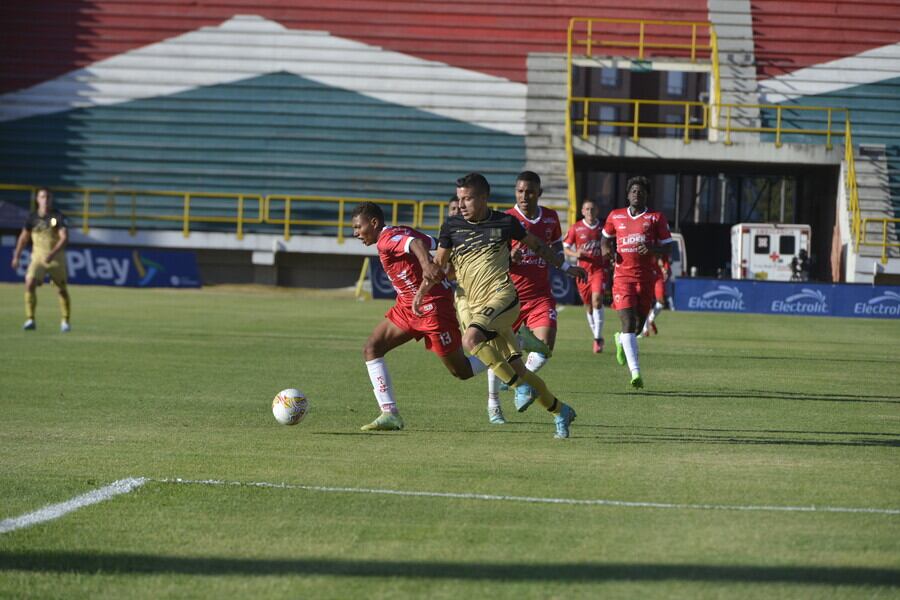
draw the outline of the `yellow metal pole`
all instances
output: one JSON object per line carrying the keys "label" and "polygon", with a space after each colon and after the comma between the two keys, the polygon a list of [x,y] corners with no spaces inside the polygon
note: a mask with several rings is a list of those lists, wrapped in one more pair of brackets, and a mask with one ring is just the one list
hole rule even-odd
{"label": "yellow metal pole", "polygon": [[782,107],[778,106],[776,109],[776,147],[781,147],[781,131],[782,111]]}
{"label": "yellow metal pole", "polygon": [[359,277],[356,285],[355,296],[358,299],[365,299],[365,296],[363,292],[363,287],[368,271],[370,258],[366,257],[363,262]]}
{"label": "yellow metal pole", "polygon": [[184,197],[184,204],[183,227],[183,235],[185,238],[189,237],[190,231],[189,225],[190,215],[189,217],[190,209],[190,194],[185,192]]}
{"label": "yellow metal pole", "polygon": [[587,21],[587,29],[586,52],[586,56],[591,58],[592,54],[592,25],[593,21],[589,18]]}
{"label": "yellow metal pole", "polygon": [[83,196],[83,204],[82,225],[82,229],[85,233],[89,231],[89,222],[90,200],[90,190],[85,189]]}
{"label": "yellow metal pole", "polygon": [[887,219],[882,219],[882,255],[881,260],[882,264],[888,264],[887,248],[888,250],[888,236],[887,229],[888,223]]}
{"label": "yellow metal pole", "polygon": [[725,145],[732,145],[731,136],[731,111],[732,107],[727,105],[726,128],[726,134]]}
{"label": "yellow metal pole", "polygon": [[692,29],[691,42],[691,63],[696,62],[696,34],[697,36],[696,24],[692,24],[691,29]]}
{"label": "yellow metal pole", "polygon": [[583,102],[583,121],[582,138],[587,140],[589,135],[589,100],[585,99]]}
{"label": "yellow metal pole", "polygon": [[639,140],[638,130],[640,101],[635,101],[634,106],[633,132],[632,138],[635,142]]}
{"label": "yellow metal pole", "polygon": [[285,197],[285,209],[284,232],[284,239],[289,241],[290,237],[290,204],[291,202],[290,197]]}
{"label": "yellow metal pole", "polygon": [[[338,202],[338,213],[339,211],[338,220],[338,243],[343,245],[344,241],[344,200],[342,197]],[[395,207],[394,220],[396,224],[396,203]]]}
{"label": "yellow metal pole", "polygon": [[644,23],[645,22],[641,21],[639,27],[639,58],[643,60],[644,54],[644,44],[645,30]]}
{"label": "yellow metal pole", "polygon": [[685,102],[685,112],[684,143],[689,145],[690,141],[689,132],[690,116],[689,118],[690,105]]}
{"label": "yellow metal pole", "polygon": [[832,109],[829,107],[827,110],[827,125],[826,144],[826,148],[830,150],[832,149],[831,135],[832,121]]}
{"label": "yellow metal pole", "polygon": [[243,212],[244,196],[239,194],[238,199],[238,208],[237,231],[237,239],[239,240],[243,239],[243,232],[242,228],[243,222]]}

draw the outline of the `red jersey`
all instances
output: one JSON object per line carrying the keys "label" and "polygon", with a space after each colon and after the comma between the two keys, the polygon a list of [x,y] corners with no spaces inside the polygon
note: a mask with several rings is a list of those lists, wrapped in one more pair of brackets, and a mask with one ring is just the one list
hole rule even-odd
{"label": "red jersey", "polygon": [[[510,276],[518,292],[521,302],[532,298],[553,296],[550,285],[550,273],[548,263],[521,242],[513,241],[512,250],[519,249],[523,252],[521,260],[518,264],[510,265]],[[505,212],[515,217],[527,231],[550,246],[561,241],[562,236],[559,218],[556,211],[539,206],[537,218],[529,219],[515,206]]]}
{"label": "red jersey", "polygon": [[[397,294],[396,304],[411,310],[413,300],[423,280],[421,265],[416,257],[410,253],[410,245],[415,238],[421,240],[430,251],[436,249],[436,241],[430,236],[409,227],[401,226],[386,226],[379,235],[377,245],[380,261]],[[444,280],[432,288],[423,299],[423,305],[441,297],[448,299],[452,302],[452,292],[448,281]]]}
{"label": "red jersey", "polygon": [[586,258],[579,257],[578,265],[589,272],[603,268],[607,262],[602,256],[601,250],[602,224],[598,219],[594,226],[587,225],[583,219],[576,222],[568,231],[563,243],[568,247],[588,257]]}
{"label": "red jersey", "polygon": [[614,276],[616,282],[641,282],[655,279],[657,272],[657,255],[651,252],[641,256],[637,251],[637,245],[641,243],[650,246],[672,242],[667,221],[662,213],[646,209],[637,216],[630,216],[628,207],[614,210],[610,212],[603,228],[603,237],[615,238],[617,251],[621,258],[621,262],[616,262]]}

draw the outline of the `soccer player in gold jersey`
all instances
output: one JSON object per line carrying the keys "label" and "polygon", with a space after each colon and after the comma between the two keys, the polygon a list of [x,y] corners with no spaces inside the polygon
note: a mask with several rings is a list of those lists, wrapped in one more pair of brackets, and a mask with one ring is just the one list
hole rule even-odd
{"label": "soccer player in gold jersey", "polygon": [[23,327],[26,331],[35,329],[36,288],[42,284],[48,274],[57,289],[62,318],[60,327],[62,332],[70,332],[70,298],[67,287],[67,275],[65,249],[68,240],[67,221],[63,213],[53,208],[51,194],[47,188],[39,188],[35,195],[37,210],[30,214],[18,238],[11,264],[14,270],[19,268],[21,254],[30,241],[32,245],[30,262],[25,279],[25,299],[26,321]]}
{"label": "soccer player in gold jersey", "polygon": [[[461,214],[444,222],[441,229],[434,261],[441,268],[452,265],[459,285],[459,292],[465,297],[468,314],[461,315],[465,329],[462,342],[465,349],[490,367],[501,380],[513,387],[525,382],[532,387],[537,401],[555,416],[556,438],[566,438],[570,436],[569,426],[576,416],[575,411],[552,394],[542,379],[527,369],[522,361],[519,343],[512,329],[519,313],[519,301],[516,289],[509,275],[511,240],[519,240],[549,263],[576,278],[584,278],[585,273],[581,268],[568,265],[563,258],[538,238],[526,231],[514,216],[491,210],[487,205],[491,187],[482,174],[471,173],[456,181]],[[413,310],[417,311],[422,298],[430,287],[426,280],[413,303]]]}

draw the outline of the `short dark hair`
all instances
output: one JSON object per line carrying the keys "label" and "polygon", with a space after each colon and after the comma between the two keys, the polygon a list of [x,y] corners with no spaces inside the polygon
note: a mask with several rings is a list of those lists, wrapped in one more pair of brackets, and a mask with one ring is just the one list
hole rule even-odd
{"label": "short dark hair", "polygon": [[536,173],[532,171],[523,171],[517,176],[516,181],[523,181],[532,183],[536,184],[540,188],[541,186],[541,181],[540,176]]}
{"label": "short dark hair", "polygon": [[386,223],[383,211],[376,203],[366,201],[368,202],[363,202],[357,205],[352,212],[351,219],[360,216],[367,219],[375,218],[382,224]]}
{"label": "short dark hair", "polygon": [[448,204],[454,202],[458,202],[459,200],[458,196],[454,195],[450,197],[448,201]]}
{"label": "short dark hair", "polygon": [[627,180],[626,187],[626,195],[633,185],[638,185],[642,187],[649,196],[650,191],[651,191],[649,179],[643,176],[634,176]]}
{"label": "short dark hair", "polygon": [[487,180],[482,174],[473,172],[457,179],[456,184],[457,188],[471,188],[478,193],[483,193],[489,196],[490,194],[490,185]]}

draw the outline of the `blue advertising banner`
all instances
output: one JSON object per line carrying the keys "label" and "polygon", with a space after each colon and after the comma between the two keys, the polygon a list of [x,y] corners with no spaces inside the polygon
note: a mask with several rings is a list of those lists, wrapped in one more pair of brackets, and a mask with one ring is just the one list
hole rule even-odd
{"label": "blue advertising banner", "polygon": [[[562,304],[580,304],[580,300],[574,280],[556,269],[551,269],[551,289],[556,302]],[[391,299],[395,298],[395,291],[387,275],[384,271],[380,261],[377,257],[369,257],[369,276],[372,286],[372,294],[373,298]]]}
{"label": "blue advertising banner", "polygon": [[675,282],[675,306],[677,310],[820,316],[884,318],[900,318],[900,286],[874,286],[854,284],[822,284],[807,282],[795,283],[684,278]]}
{"label": "blue advertising banner", "polygon": [[[202,286],[194,252],[70,246],[66,248],[68,281],[73,284],[137,287],[183,287],[196,288]],[[30,259],[30,251],[23,251],[18,269],[11,269],[13,247],[0,247],[0,281],[23,282]]]}

